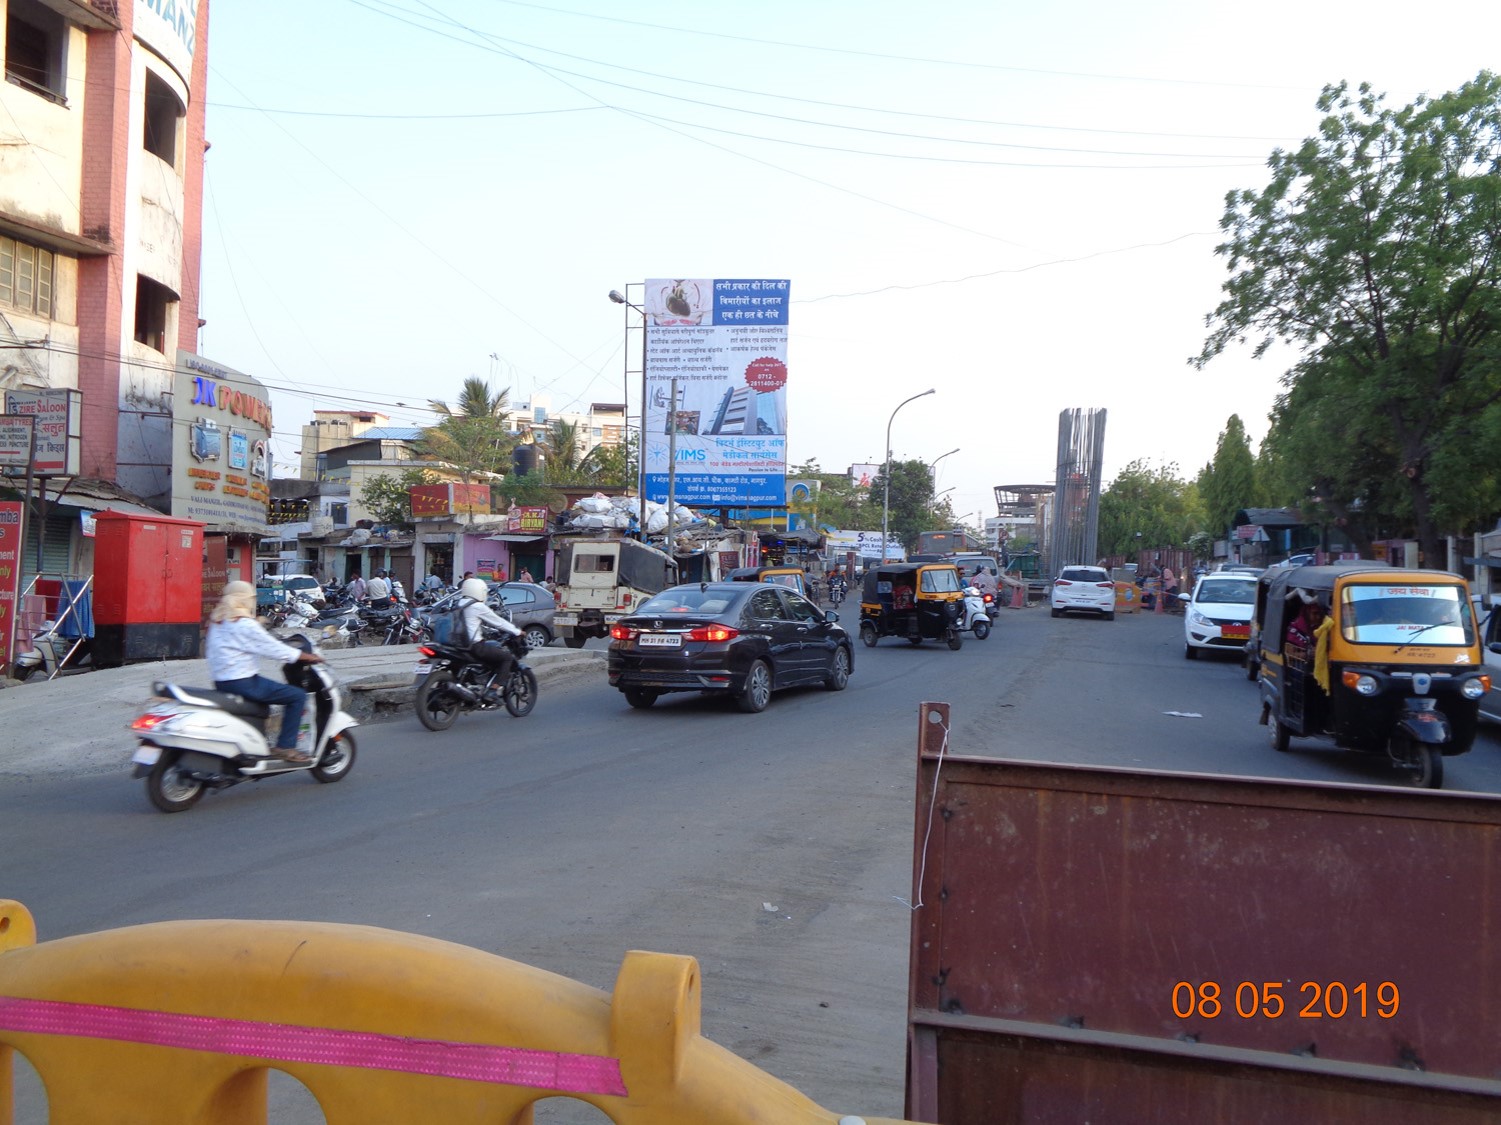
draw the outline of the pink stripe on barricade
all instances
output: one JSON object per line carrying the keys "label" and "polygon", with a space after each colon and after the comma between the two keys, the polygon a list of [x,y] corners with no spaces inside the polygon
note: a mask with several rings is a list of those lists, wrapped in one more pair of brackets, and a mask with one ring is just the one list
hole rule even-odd
{"label": "pink stripe on barricade", "polygon": [[404,1072],[572,1093],[624,1096],[628,1093],[620,1073],[619,1060],[615,1058],[458,1042],[416,1039],[382,1034],[188,1015],[92,1004],[0,997],[0,1029],[35,1033],[121,1041],[274,1060]]}

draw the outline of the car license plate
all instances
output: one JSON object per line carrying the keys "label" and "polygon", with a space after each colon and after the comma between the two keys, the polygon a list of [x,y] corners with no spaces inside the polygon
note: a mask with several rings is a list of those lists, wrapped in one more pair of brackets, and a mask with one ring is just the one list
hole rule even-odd
{"label": "car license plate", "polygon": [[681,635],[674,633],[643,633],[638,635],[637,640],[638,647],[645,648],[649,647],[656,648],[680,648],[682,643]]}
{"label": "car license plate", "polygon": [[1249,625],[1225,625],[1221,627],[1221,636],[1228,639],[1240,639],[1244,640],[1249,638]]}
{"label": "car license plate", "polygon": [[415,666],[414,671],[414,675],[419,676],[423,676],[428,675],[431,671],[432,665],[427,661],[418,661]]}

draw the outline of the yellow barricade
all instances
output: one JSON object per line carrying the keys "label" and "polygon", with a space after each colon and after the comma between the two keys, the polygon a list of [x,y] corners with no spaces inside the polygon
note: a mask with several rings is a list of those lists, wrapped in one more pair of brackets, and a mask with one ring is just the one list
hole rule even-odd
{"label": "yellow barricade", "polygon": [[901,1125],[890,1120],[837,1115],[700,1035],[700,972],[692,957],[635,951],[626,954],[612,995],[526,965],[452,943],[372,927],[281,921],[193,921],[157,923],[37,943],[34,921],[22,905],[0,898],[0,1125],[12,1117],[11,1049],[26,1056],[45,1085],[52,1120],[77,1125],[140,1121],[211,1125],[265,1125],[268,1069],[279,1069],[301,1081],[316,1098],[329,1125],[417,1122],[531,1124],[533,1102],[562,1095],[586,1101],[619,1125],[736,1125],[775,1121],[781,1125]]}

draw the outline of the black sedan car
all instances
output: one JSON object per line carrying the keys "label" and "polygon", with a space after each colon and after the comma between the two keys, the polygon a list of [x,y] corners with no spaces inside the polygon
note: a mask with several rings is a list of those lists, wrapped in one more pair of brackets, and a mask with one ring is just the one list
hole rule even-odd
{"label": "black sedan car", "polygon": [[822,685],[833,691],[845,689],[853,666],[853,648],[834,611],[826,613],[796,591],[765,583],[726,582],[680,585],[659,593],[611,628],[607,676],[634,708],[649,708],[662,693],[688,691],[730,694],[743,712],[762,712],[775,690],[802,685]]}

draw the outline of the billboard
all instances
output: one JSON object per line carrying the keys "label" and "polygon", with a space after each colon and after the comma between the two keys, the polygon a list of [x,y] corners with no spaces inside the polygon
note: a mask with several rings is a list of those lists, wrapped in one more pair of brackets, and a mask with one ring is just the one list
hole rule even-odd
{"label": "billboard", "polygon": [[446,519],[461,513],[476,514],[489,514],[491,510],[491,491],[488,483],[449,482],[412,486],[409,491],[413,519]]}
{"label": "billboard", "polygon": [[24,503],[20,501],[2,501],[0,505],[0,664],[8,664],[12,658],[12,650],[15,640],[24,540]]}
{"label": "billboard", "polygon": [[[786,502],[787,366],[786,338],[791,284],[786,280],[705,279],[658,279],[645,282],[646,344],[643,462],[643,489],[650,500],[667,500],[670,446],[675,459],[674,496],[680,504],[717,507],[784,506]],[[673,379],[677,381],[677,402],[671,402]]]}
{"label": "billboard", "polygon": [[270,495],[272,418],[269,397],[261,384],[249,376],[180,350],[172,399],[172,468],[171,515],[204,522],[212,530],[258,530],[267,526]]}

